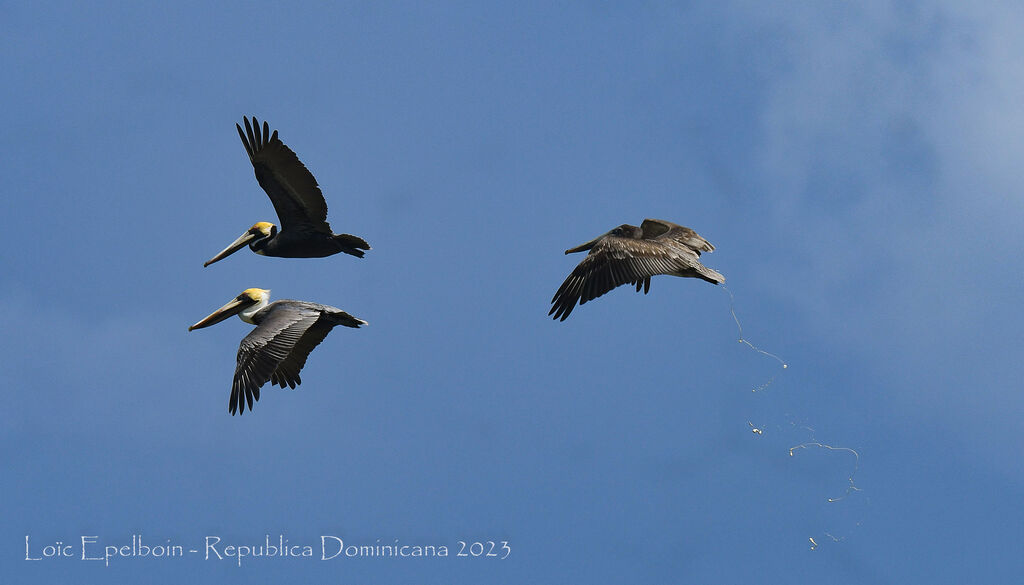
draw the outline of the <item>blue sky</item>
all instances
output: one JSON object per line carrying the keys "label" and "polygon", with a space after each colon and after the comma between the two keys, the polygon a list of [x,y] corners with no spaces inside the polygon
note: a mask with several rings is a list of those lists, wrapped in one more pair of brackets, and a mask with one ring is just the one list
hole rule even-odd
{"label": "blue sky", "polygon": [[[0,9],[5,192],[0,314],[5,324],[0,495],[7,505],[0,540],[0,572],[15,583],[181,582],[470,583],[1010,582],[1022,572],[1024,469],[1019,454],[1022,325],[1021,176],[1024,131],[1023,10],[1008,3],[644,3],[472,3],[204,4],[165,5],[7,4]],[[746,339],[789,363],[789,369],[739,343],[727,293],[694,279],[655,278],[649,296],[618,289],[557,323],[546,317],[550,296],[579,259],[561,253],[611,228],[659,217],[692,227],[718,247],[705,264],[725,274]],[[243,252],[205,269],[201,264],[256,221],[277,221],[232,126],[246,114],[266,119],[315,174],[326,196],[334,231],[360,234],[374,247],[365,259],[274,260]],[[250,327],[235,319],[189,334],[185,328],[248,287],[337,306],[371,323],[362,330],[336,329],[310,357],[297,390],[266,389],[254,412],[239,419],[226,413],[235,351]],[[105,563],[78,561],[83,535],[117,546],[142,539],[202,549],[207,536],[240,546],[278,540],[318,546],[324,534],[347,542],[447,545],[450,557],[223,560],[124,558]],[[508,541],[507,559],[455,557],[459,541]],[[76,559],[24,560],[27,535],[33,557],[55,540],[75,544]]]}

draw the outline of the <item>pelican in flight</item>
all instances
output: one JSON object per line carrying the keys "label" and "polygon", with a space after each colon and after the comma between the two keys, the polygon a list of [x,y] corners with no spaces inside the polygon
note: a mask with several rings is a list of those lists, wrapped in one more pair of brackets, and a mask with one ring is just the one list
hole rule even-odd
{"label": "pelican in flight", "polygon": [[270,222],[257,222],[226,248],[204,264],[205,267],[230,255],[247,245],[257,254],[278,257],[324,257],[343,252],[361,258],[370,247],[362,238],[347,234],[334,234],[326,219],[327,205],[316,180],[291,149],[282,143],[276,130],[271,135],[267,121],[263,122],[262,133],[258,122],[254,116],[251,123],[244,117],[245,133],[236,122],[236,127],[253,166],[257,180],[271,200],[281,223],[280,229]]}
{"label": "pelican in flight", "polygon": [[301,383],[299,373],[312,350],[324,339],[334,326],[339,325],[356,328],[367,323],[337,308],[310,302],[291,300],[280,300],[269,304],[270,290],[249,288],[219,309],[197,323],[189,327],[189,331],[210,326],[238,314],[242,320],[257,326],[240,342],[228,410],[234,415],[237,409],[243,415],[247,404],[250,411],[260,396],[260,388],[268,381],[281,387],[294,388]]}
{"label": "pelican in flight", "polygon": [[661,220],[645,219],[640,227],[624,224],[582,245],[565,251],[565,255],[590,249],[588,254],[565,280],[552,299],[552,306],[548,314],[564,322],[578,302],[581,305],[625,284],[634,284],[638,293],[643,286],[645,295],[649,290],[651,277],[659,274],[699,278],[714,284],[724,283],[724,275],[702,265],[699,260],[700,252],[712,252],[715,246],[689,228]]}

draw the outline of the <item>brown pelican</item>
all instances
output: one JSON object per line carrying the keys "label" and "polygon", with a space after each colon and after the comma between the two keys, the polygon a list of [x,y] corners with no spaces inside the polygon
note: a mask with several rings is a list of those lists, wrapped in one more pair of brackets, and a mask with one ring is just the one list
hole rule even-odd
{"label": "brown pelican", "polygon": [[725,279],[723,275],[702,265],[698,259],[702,251],[711,252],[715,247],[691,229],[663,220],[645,219],[640,227],[624,224],[582,245],[565,251],[565,255],[590,249],[588,254],[565,280],[551,300],[553,305],[548,314],[563,321],[569,316],[578,301],[581,305],[600,296],[621,285],[634,284],[638,293],[643,286],[645,295],[649,290],[651,277],[658,274],[699,278],[715,284],[723,283]]}
{"label": "brown pelican", "polygon": [[189,327],[189,331],[213,325],[238,314],[242,320],[257,326],[240,342],[229,405],[232,415],[238,410],[244,414],[246,403],[251,411],[254,402],[259,400],[261,387],[268,381],[281,387],[293,388],[301,383],[299,373],[311,351],[324,339],[334,326],[339,325],[356,328],[367,323],[337,308],[310,302],[291,300],[280,300],[268,304],[270,291],[257,288],[249,288],[219,309],[197,323]]}
{"label": "brown pelican", "polygon": [[281,223],[280,228],[268,222],[257,222],[226,248],[204,264],[204,267],[220,260],[247,245],[257,254],[280,257],[325,257],[341,252],[360,257],[371,248],[364,239],[348,234],[334,234],[326,219],[327,206],[316,179],[292,151],[278,137],[276,129],[271,136],[268,124],[264,120],[261,134],[259,122],[253,117],[251,126],[248,119],[244,119],[246,132],[236,123],[237,129],[254,168],[256,178],[271,200]]}

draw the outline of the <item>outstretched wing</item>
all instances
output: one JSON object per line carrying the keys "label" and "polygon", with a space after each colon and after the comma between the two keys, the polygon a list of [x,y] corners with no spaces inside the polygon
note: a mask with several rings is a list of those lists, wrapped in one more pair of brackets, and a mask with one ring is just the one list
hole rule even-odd
{"label": "outstretched wing", "polygon": [[271,200],[280,221],[281,230],[314,232],[333,233],[326,220],[327,206],[316,179],[298,158],[295,153],[280,140],[276,130],[271,134],[267,122],[263,121],[262,132],[258,120],[253,116],[251,125],[249,119],[244,119],[245,131],[236,123],[236,128],[253,165],[256,178]]}
{"label": "outstretched wing", "polygon": [[326,323],[321,319],[308,329],[304,333],[289,353],[288,357],[279,363],[275,371],[271,374],[270,381],[272,385],[276,384],[283,388],[287,387],[294,388],[302,382],[299,374],[312,350],[324,340],[334,326]]}
{"label": "outstretched wing", "polygon": [[[320,316],[318,311],[295,305],[274,303],[267,307],[268,312],[259,323],[240,343],[228,410],[233,414],[237,411],[243,414],[247,404],[250,411],[254,402],[259,400],[260,388],[274,376],[280,365],[291,358],[298,367],[288,366],[288,373],[294,371],[296,384],[298,371],[304,364],[309,352],[326,336],[326,332],[316,340],[317,331],[309,338],[316,341],[307,348],[303,341],[305,334],[315,326]],[[301,358],[293,358],[292,353],[301,353]]]}
{"label": "outstretched wing", "polygon": [[650,277],[661,274],[670,274],[703,277],[695,273],[701,269],[708,270],[699,263],[697,253],[687,247],[671,242],[632,239],[610,236],[600,240],[566,279],[554,295],[549,313],[554,318],[564,321],[578,303],[583,304],[598,297],[619,286],[626,284],[634,284],[638,292],[642,285],[646,292],[650,290]]}

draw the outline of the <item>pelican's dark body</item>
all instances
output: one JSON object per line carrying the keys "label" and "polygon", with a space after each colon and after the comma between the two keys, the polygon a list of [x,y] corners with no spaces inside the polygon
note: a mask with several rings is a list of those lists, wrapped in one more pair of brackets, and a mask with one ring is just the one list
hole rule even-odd
{"label": "pelican's dark body", "polygon": [[285,299],[269,303],[269,290],[251,288],[245,291],[213,313],[188,329],[192,330],[207,327],[237,314],[245,321],[255,325],[254,329],[244,337],[239,346],[229,405],[230,413],[244,413],[246,406],[251,410],[260,396],[260,388],[269,381],[273,385],[294,388],[301,383],[300,372],[312,350],[321,343],[332,329],[339,325],[356,328],[367,323],[338,308],[317,303]]}
{"label": "pelican's dark body", "polygon": [[302,382],[299,373],[311,351],[320,343],[335,326],[340,325],[357,328],[366,322],[353,317],[341,309],[316,303],[284,299],[271,303],[250,317],[257,326],[240,343],[229,408],[233,415],[237,409],[243,414],[247,403],[251,411],[254,402],[259,400],[261,387],[268,381],[273,385],[294,388]]}
{"label": "pelican's dark body", "polygon": [[297,234],[293,232],[277,232],[275,225],[271,230],[273,234],[270,238],[260,239],[249,243],[250,249],[257,254],[275,257],[302,258],[318,258],[330,256],[341,252],[363,258],[364,252],[356,247],[366,242],[349,234],[328,234],[320,232],[316,232]]}
{"label": "pelican's dark body", "polygon": [[304,258],[325,257],[341,252],[361,258],[370,247],[364,239],[350,234],[334,234],[327,220],[327,205],[315,178],[294,153],[279,138],[276,130],[271,133],[268,124],[264,121],[261,128],[256,118],[244,118],[245,130],[236,123],[236,128],[254,169],[255,177],[272,202],[280,222],[280,228],[268,222],[258,222],[205,265],[213,263],[233,253],[248,244],[251,250],[264,256]]}
{"label": "pelican's dark body", "polygon": [[702,265],[699,260],[701,252],[711,252],[715,247],[690,228],[662,220],[645,219],[640,227],[624,224],[580,246],[566,251],[566,254],[589,250],[588,254],[565,280],[553,297],[549,316],[565,321],[577,303],[581,305],[623,284],[634,284],[638,293],[643,288],[645,294],[649,291],[651,277],[660,274],[698,278],[714,284],[721,284],[726,279],[720,273]]}

